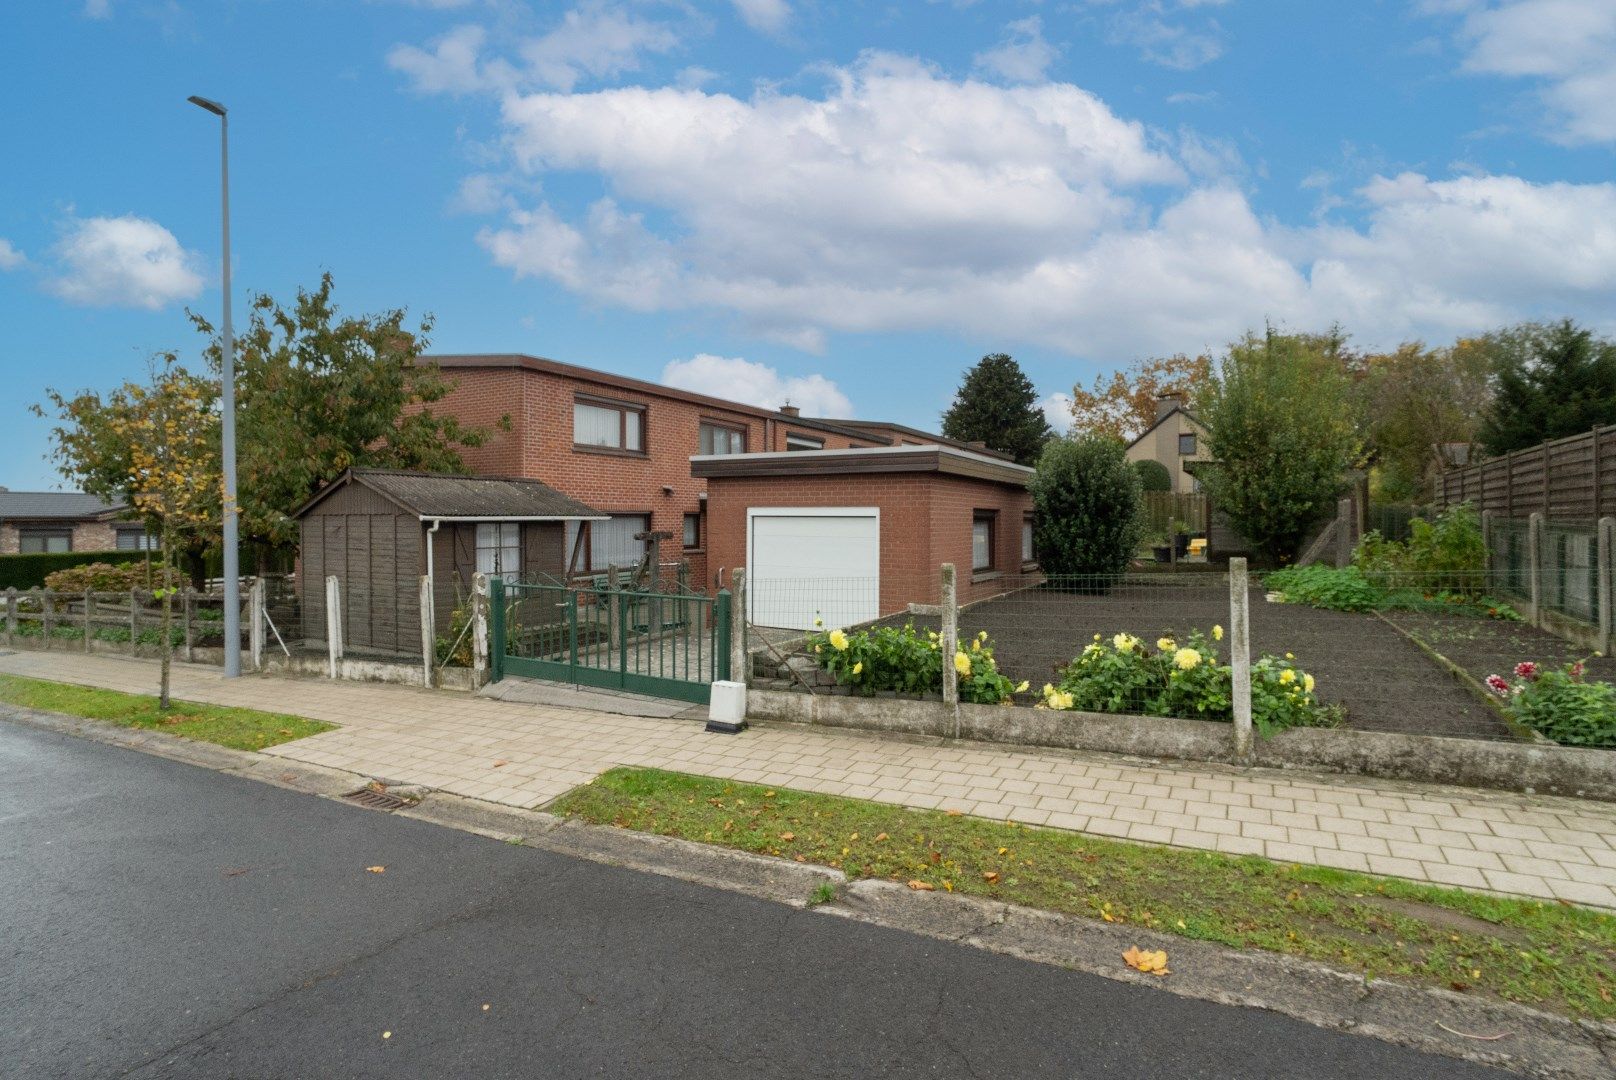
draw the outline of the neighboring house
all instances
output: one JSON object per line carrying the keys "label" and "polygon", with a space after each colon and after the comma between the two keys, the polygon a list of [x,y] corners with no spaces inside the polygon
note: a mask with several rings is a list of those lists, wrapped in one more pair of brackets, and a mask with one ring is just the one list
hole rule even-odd
{"label": "neighboring house", "polygon": [[727,563],[710,559],[705,477],[692,476],[690,458],[700,455],[855,449],[911,444],[966,446],[943,437],[891,424],[803,417],[795,407],[762,408],[537,357],[515,354],[429,356],[455,384],[455,390],[431,407],[469,423],[492,427],[508,416],[509,431],[496,430],[485,446],[461,451],[471,473],[536,479],[607,514],[606,521],[571,524],[566,531],[568,551],[579,529],[585,531],[579,571],[637,564],[647,545],[637,535],[653,529],[668,534],[660,548],[664,561],[689,560],[694,580],[712,586]]}
{"label": "neighboring house", "polygon": [[143,550],[156,547],[155,538],[148,535],[141,522],[117,520],[129,509],[124,502],[108,503],[95,496],[77,492],[16,492],[0,489],[0,554],[88,551]]}
{"label": "neighboring house", "polygon": [[1207,427],[1185,407],[1183,396],[1175,393],[1158,396],[1155,422],[1125,448],[1129,462],[1155,460],[1167,468],[1174,493],[1186,493],[1200,491],[1200,484],[1189,468],[1191,463],[1209,460]]}

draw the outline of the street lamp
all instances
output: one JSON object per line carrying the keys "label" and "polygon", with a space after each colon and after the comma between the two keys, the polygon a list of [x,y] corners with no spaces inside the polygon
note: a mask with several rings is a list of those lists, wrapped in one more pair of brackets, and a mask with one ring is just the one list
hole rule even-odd
{"label": "street lamp", "polygon": [[228,121],[226,108],[219,103],[193,94],[188,101],[219,117],[221,124],[222,281],[223,297],[222,350],[222,436],[223,490],[224,674],[226,678],[240,677],[241,669],[240,644],[240,598],[237,506],[233,336],[231,309],[231,265],[228,174]]}

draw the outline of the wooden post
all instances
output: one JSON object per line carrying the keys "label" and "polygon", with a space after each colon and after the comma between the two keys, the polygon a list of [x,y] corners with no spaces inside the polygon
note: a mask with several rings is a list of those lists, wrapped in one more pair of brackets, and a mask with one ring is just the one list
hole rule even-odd
{"label": "wooden post", "polygon": [[17,629],[17,612],[18,600],[16,587],[12,586],[6,589],[6,613],[5,622],[6,642],[8,647],[14,646]]}
{"label": "wooden post", "polygon": [[326,628],[328,647],[328,677],[334,679],[338,678],[343,651],[340,585],[337,577],[333,575],[325,578],[326,606]]}
{"label": "wooden post", "polygon": [[1597,523],[1602,519],[1602,510],[1601,487],[1602,483],[1599,444],[1600,427],[1596,424],[1591,431],[1591,465],[1593,494],[1592,505],[1593,520]]}
{"label": "wooden post", "polygon": [[188,588],[182,591],[182,616],[184,624],[184,637],[183,654],[185,662],[191,662],[193,658],[194,641],[193,626],[194,591]]}
{"label": "wooden post", "polygon": [[139,589],[132,587],[129,594],[130,606],[130,654],[134,656],[137,652],[139,625],[138,619],[139,613]]}
{"label": "wooden post", "polygon": [[1533,625],[1541,627],[1543,554],[1544,522],[1544,515],[1535,511],[1528,517],[1528,532],[1527,536],[1529,588],[1530,620]]}
{"label": "wooden post", "polygon": [[1230,612],[1230,658],[1232,672],[1233,724],[1236,760],[1242,763],[1249,763],[1253,753],[1253,732],[1251,686],[1251,664],[1247,559],[1235,556],[1229,563]]}
{"label": "wooden post", "polygon": [[86,653],[91,651],[92,629],[92,612],[94,601],[92,589],[86,588],[84,592],[84,605],[83,648]]}
{"label": "wooden post", "polygon": [[434,684],[433,674],[436,663],[436,648],[435,619],[432,592],[432,578],[422,574],[418,581],[420,632],[420,642],[422,651],[423,685],[429,688]]}
{"label": "wooden post", "polygon": [[37,588],[33,591],[40,597],[42,637],[42,647],[46,649],[50,648],[52,633],[53,595],[50,589],[41,590]]}
{"label": "wooden post", "polygon": [[744,568],[735,568],[731,573],[731,619],[730,648],[731,652],[729,680],[749,684],[751,680],[750,661],[747,638],[747,595],[746,572]]}
{"label": "wooden post", "polygon": [[1352,542],[1353,500],[1349,497],[1338,499],[1338,507],[1335,536],[1335,564],[1337,568],[1343,568],[1351,564]]}
{"label": "wooden post", "polygon": [[956,569],[953,563],[943,563],[940,569],[940,648],[942,652],[943,699],[945,704],[956,709],[956,731],[957,735],[958,675],[954,662],[958,647],[958,619]]}
{"label": "wooden post", "polygon": [[1616,629],[1616,612],[1612,611],[1613,599],[1613,556],[1616,552],[1616,518],[1602,517],[1597,522],[1597,592],[1598,650],[1603,655],[1610,656],[1613,634]]}
{"label": "wooden post", "polygon": [[251,666],[254,671],[262,671],[264,665],[266,600],[264,579],[259,576],[254,578],[249,590],[249,650]]}
{"label": "wooden post", "polygon": [[490,651],[493,646],[504,650],[504,642],[491,642],[489,620],[490,596],[490,584],[488,574],[478,573],[473,576],[472,609],[473,661],[474,683],[479,685],[487,681],[490,665]]}

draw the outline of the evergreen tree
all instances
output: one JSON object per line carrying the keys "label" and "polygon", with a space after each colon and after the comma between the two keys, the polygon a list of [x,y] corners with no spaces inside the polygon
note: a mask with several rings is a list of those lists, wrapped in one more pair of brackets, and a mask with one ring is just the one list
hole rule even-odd
{"label": "evergreen tree", "polygon": [[942,417],[942,434],[959,441],[981,441],[992,449],[1012,455],[1019,464],[1029,465],[1036,463],[1043,446],[1054,434],[1038,403],[1038,394],[1020,367],[1008,354],[996,353],[985,356],[967,372],[953,403]]}
{"label": "evergreen tree", "polygon": [[1616,423],[1616,343],[1596,337],[1569,319],[1551,324],[1524,324],[1489,335],[1485,340],[1497,359],[1497,382],[1481,433],[1481,441],[1488,454],[1498,455],[1573,434],[1585,432],[1597,425]]}

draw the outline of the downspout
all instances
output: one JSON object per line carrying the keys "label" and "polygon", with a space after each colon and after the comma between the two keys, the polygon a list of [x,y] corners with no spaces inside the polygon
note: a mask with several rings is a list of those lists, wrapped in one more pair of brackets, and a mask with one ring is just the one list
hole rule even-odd
{"label": "downspout", "polygon": [[426,575],[428,583],[428,601],[429,609],[426,616],[435,636],[436,633],[435,590],[434,555],[433,545],[435,536],[442,523],[442,518],[434,518],[426,533]]}

